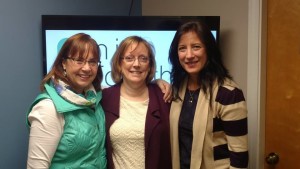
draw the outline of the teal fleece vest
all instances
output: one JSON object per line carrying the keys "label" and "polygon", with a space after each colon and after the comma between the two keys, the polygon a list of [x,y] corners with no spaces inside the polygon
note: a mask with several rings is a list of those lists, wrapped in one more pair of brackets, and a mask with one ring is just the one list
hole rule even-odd
{"label": "teal fleece vest", "polygon": [[[30,108],[30,112],[33,106],[43,99],[50,98],[53,102],[55,106],[57,112],[63,114],[65,122],[63,134],[59,143],[57,149],[51,162],[50,169],[106,169],[105,131],[105,119],[104,112],[100,104],[100,100],[102,97],[102,93],[100,92],[97,93],[97,100],[95,108],[95,111],[89,107],[76,105],[65,100],[59,95],[57,93],[54,88],[46,84],[45,86],[46,92],[39,95],[38,96],[33,103]],[[27,122],[29,126],[28,118],[27,114]]]}

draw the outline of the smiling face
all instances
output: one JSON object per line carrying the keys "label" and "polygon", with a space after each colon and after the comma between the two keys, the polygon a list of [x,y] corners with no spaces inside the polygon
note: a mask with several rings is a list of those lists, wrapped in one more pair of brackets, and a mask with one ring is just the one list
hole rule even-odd
{"label": "smiling face", "polygon": [[179,41],[178,48],[178,53],[179,61],[181,65],[189,75],[189,76],[193,77],[197,77],[199,73],[204,67],[207,61],[207,55],[205,47],[195,32],[191,31],[190,32],[184,33],[181,37]]}
{"label": "smiling face", "polygon": [[[121,70],[123,78],[123,83],[126,83],[130,85],[146,85],[146,79],[149,73],[150,69],[149,58],[149,54],[148,50],[144,44],[142,43],[131,43],[127,48],[124,53],[123,60],[122,58],[121,65]],[[129,57],[134,59],[135,60],[131,61],[127,59],[125,59]],[[145,58],[147,58],[147,61],[145,61]]]}
{"label": "smiling face", "polygon": [[69,84],[73,90],[77,93],[83,93],[84,89],[85,89],[91,85],[97,74],[98,64],[94,65],[95,61],[96,63],[98,62],[98,58],[94,56],[92,52],[88,50],[86,51],[88,52],[83,55],[85,56],[81,56],[75,55],[76,56],[71,56],[67,59],[65,59],[62,63],[63,67],[66,72],[66,74]]}

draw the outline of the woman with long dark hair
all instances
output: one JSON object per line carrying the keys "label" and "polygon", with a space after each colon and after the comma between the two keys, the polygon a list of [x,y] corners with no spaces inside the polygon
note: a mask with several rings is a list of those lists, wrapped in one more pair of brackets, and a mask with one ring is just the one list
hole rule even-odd
{"label": "woman with long dark hair", "polygon": [[174,169],[204,169],[247,168],[248,162],[247,121],[247,112],[246,105],[242,90],[235,84],[224,65],[223,65],[221,53],[215,40],[209,28],[201,22],[196,22],[192,21],[182,25],[177,31],[171,44],[169,52],[169,59],[172,65],[171,76],[171,81],[174,91],[174,101],[172,102],[170,114],[172,161]]}

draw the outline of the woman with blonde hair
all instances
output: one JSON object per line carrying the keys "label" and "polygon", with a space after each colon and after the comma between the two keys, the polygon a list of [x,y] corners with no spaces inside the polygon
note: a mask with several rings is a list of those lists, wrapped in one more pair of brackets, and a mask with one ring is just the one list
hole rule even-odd
{"label": "woman with blonde hair", "polygon": [[139,169],[143,168],[148,169],[171,169],[170,137],[169,132],[169,112],[170,104],[164,101],[162,92],[156,84],[150,83],[154,76],[156,66],[153,46],[143,38],[136,36],[131,36],[126,38],[121,42],[112,59],[112,78],[116,84],[103,90],[103,96],[102,105],[105,112],[106,119],[107,141],[107,156],[109,169],[121,169],[126,168]]}

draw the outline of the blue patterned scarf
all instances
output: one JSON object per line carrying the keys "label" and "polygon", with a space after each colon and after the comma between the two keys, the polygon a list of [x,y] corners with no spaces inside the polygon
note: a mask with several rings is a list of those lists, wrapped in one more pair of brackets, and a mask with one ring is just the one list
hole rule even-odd
{"label": "blue patterned scarf", "polygon": [[53,77],[51,80],[51,81],[57,93],[66,100],[77,105],[88,106],[94,106],[96,102],[96,92],[92,84],[86,89],[84,91],[84,95],[82,94],[78,94],[72,91],[69,85],[60,80],[59,80],[56,82]]}

